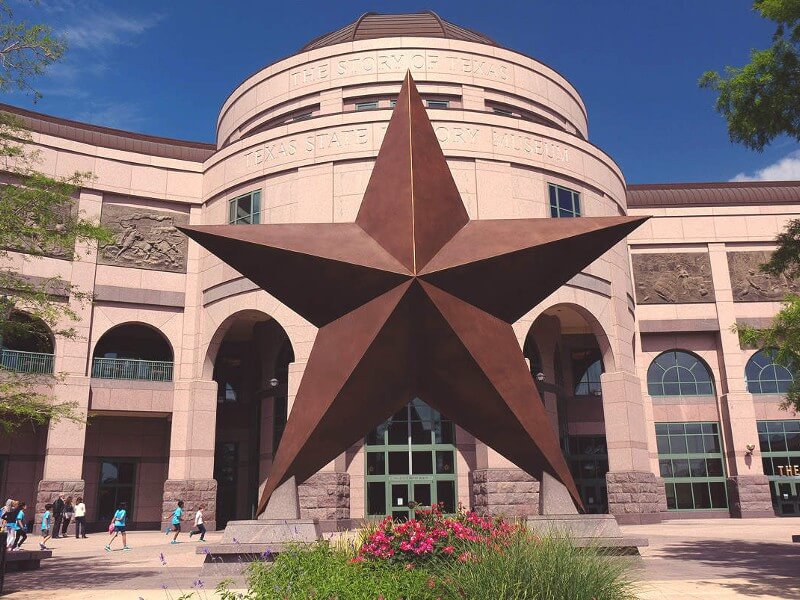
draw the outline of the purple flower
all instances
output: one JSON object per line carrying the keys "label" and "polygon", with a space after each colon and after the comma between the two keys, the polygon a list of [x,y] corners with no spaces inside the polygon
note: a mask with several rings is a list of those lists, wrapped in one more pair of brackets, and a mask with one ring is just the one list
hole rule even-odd
{"label": "purple flower", "polygon": [[261,559],[266,561],[270,559],[272,555],[271,551],[268,549],[261,554]]}
{"label": "purple flower", "polygon": [[211,553],[209,548],[207,547],[206,546],[203,550],[204,554],[208,555],[209,554]]}
{"label": "purple flower", "polygon": [[161,584],[163,585],[161,586],[163,590],[167,590],[168,588],[169,587],[165,584]]}
{"label": "purple flower", "polygon": [[165,557],[163,553],[160,553],[159,557],[162,565],[166,565],[167,563],[165,559]]}
{"label": "purple flower", "polygon": [[203,588],[204,584],[203,580],[197,579],[192,585],[193,588]]}
{"label": "purple flower", "polygon": [[233,536],[232,541],[235,544],[239,544],[239,541],[234,537]]}

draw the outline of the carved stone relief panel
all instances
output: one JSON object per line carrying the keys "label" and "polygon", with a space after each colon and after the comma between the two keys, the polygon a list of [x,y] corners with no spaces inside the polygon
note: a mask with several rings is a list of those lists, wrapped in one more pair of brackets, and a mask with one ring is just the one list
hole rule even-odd
{"label": "carved stone relief panel", "polygon": [[789,293],[800,293],[800,283],[785,276],[776,276],[765,273],[760,270],[760,265],[770,260],[771,251],[742,251],[740,252],[728,252],[727,257],[734,301],[739,302],[780,301]]}
{"label": "carved stone relief panel", "polygon": [[187,214],[183,214],[156,210],[146,207],[134,207],[105,203],[102,210],[101,223],[114,233],[115,241],[101,248],[98,257],[98,264],[124,266],[154,270],[177,272],[186,272],[188,238],[176,229],[176,225],[188,224],[189,218]]}
{"label": "carved stone relief panel", "polygon": [[714,302],[715,298],[709,257],[707,253],[669,253],[665,254],[632,254],[633,271],[636,290],[636,299],[638,304],[661,304],[706,303]]}

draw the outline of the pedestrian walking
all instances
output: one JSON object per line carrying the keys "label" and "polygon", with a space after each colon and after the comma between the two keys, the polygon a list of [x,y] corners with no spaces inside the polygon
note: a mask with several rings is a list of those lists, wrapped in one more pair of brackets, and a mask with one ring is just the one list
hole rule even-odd
{"label": "pedestrian walking", "polygon": [[190,540],[194,534],[200,534],[199,541],[204,541],[204,537],[206,532],[206,528],[204,524],[203,517],[203,510],[205,509],[205,505],[201,504],[195,514],[194,523],[197,530],[191,530],[189,534]]}
{"label": "pedestrian walking", "polygon": [[75,535],[76,539],[81,538],[86,539],[85,526],[85,520],[86,508],[82,497],[77,497],[75,508]]}
{"label": "pedestrian walking", "polygon": [[16,534],[15,541],[12,547],[12,551],[17,551],[21,549],[21,546],[27,538],[27,533],[26,526],[24,521],[25,517],[24,509],[26,508],[26,502],[19,502],[17,512],[15,516],[15,532]]}
{"label": "pedestrian walking", "polygon": [[18,507],[18,503],[12,499],[8,499],[2,510],[1,518],[7,534],[6,546],[9,550],[13,547],[16,536],[16,514]]}
{"label": "pedestrian walking", "polygon": [[184,503],[183,500],[179,500],[176,509],[173,511],[171,523],[174,534],[173,538],[170,543],[175,544],[180,543],[176,540],[181,531],[181,522],[182,520]]}
{"label": "pedestrian walking", "polygon": [[74,509],[73,500],[72,496],[68,496],[65,501],[63,516],[63,520],[61,530],[61,537],[67,537],[68,527],[74,516]]}
{"label": "pedestrian walking", "polygon": [[60,494],[53,504],[53,537],[54,539],[58,538],[61,526],[65,504],[64,499],[64,494]]}
{"label": "pedestrian walking", "polygon": [[47,550],[46,544],[48,540],[50,540],[52,536],[52,515],[51,511],[53,505],[49,503],[45,505],[45,512],[42,517],[41,526],[41,534],[42,540],[39,544],[41,550]]}
{"label": "pedestrian walking", "polygon": [[105,547],[105,551],[111,551],[111,546],[120,534],[122,536],[123,550],[130,550],[126,540],[126,528],[128,516],[127,511],[127,502],[120,502],[111,522],[110,529],[113,536],[109,542]]}

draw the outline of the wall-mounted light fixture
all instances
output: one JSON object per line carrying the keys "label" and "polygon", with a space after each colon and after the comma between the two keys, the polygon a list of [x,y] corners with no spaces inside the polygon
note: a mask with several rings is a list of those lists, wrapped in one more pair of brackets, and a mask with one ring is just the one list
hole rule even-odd
{"label": "wall-mounted light fixture", "polygon": [[538,382],[542,382],[545,380],[545,376],[544,373],[540,372],[539,372],[537,373],[536,373],[535,377]]}
{"label": "wall-mounted light fixture", "polygon": [[748,444],[747,443],[746,448],[745,456],[752,456],[755,448],[755,444]]}

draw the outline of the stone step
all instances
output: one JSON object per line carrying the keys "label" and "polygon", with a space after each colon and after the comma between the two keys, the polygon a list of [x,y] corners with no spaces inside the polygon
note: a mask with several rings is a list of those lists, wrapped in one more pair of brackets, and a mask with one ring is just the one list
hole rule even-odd
{"label": "stone step", "polygon": [[10,572],[34,570],[40,568],[41,560],[51,558],[52,556],[52,550],[21,550],[12,552],[7,551],[5,555],[6,568],[6,572]]}

